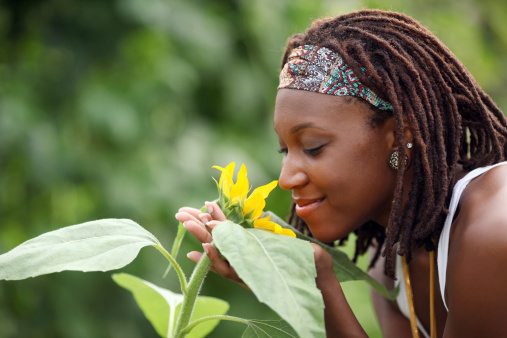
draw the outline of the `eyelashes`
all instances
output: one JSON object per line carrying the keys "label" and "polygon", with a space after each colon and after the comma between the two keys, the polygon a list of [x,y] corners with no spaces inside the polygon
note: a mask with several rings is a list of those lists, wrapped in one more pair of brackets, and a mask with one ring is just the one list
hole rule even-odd
{"label": "eyelashes", "polygon": [[[305,154],[313,156],[318,155],[325,146],[326,145],[322,145],[314,148],[306,149],[302,150]],[[278,151],[278,153],[286,155],[288,152],[288,148],[280,148]]]}
{"label": "eyelashes", "polygon": [[315,148],[307,149],[304,150],[305,154],[310,155],[314,155],[312,156],[319,154],[320,152],[324,147],[324,145],[316,147]]}

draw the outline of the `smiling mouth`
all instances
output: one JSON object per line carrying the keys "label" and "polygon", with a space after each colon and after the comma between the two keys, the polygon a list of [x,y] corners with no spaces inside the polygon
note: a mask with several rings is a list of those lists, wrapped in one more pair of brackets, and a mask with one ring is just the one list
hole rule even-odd
{"label": "smiling mouth", "polygon": [[296,211],[298,215],[299,216],[303,218],[314,212],[322,203],[325,199],[324,197],[319,199],[313,200],[306,200],[298,202],[296,202]]}

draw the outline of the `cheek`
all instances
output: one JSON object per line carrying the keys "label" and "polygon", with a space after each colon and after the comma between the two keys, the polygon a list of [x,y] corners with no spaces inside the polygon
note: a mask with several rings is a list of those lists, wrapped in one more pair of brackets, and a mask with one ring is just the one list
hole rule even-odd
{"label": "cheek", "polygon": [[324,161],[325,165],[328,169],[321,173],[321,179],[328,179],[330,183],[334,181],[338,182],[360,184],[371,175],[385,168],[384,157],[383,151],[376,147],[377,143],[366,140],[361,140],[361,142],[347,142],[330,150],[329,156]]}
{"label": "cheek", "polygon": [[370,140],[372,141],[356,143],[335,151],[326,161],[327,170],[321,170],[318,175],[314,175],[315,182],[323,189],[333,205],[340,207],[347,205],[347,207],[356,211],[360,205],[369,204],[369,208],[374,208],[376,203],[384,200],[394,189],[396,177],[396,172],[389,168],[388,163],[388,157],[386,148],[379,147],[379,139]]}

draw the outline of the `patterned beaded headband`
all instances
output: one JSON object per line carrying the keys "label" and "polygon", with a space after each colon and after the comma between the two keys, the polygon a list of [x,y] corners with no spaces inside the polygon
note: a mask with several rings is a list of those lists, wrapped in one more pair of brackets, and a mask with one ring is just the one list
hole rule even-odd
{"label": "patterned beaded headband", "polygon": [[[364,99],[379,109],[393,111],[392,104],[382,99],[367,87],[361,83],[350,67],[345,63],[341,56],[327,48],[310,45],[305,45],[293,49],[289,57],[288,61],[284,66],[280,74],[280,81],[278,89],[287,88],[304,90],[340,96],[355,96]],[[362,74],[367,75],[365,68],[361,67]]]}

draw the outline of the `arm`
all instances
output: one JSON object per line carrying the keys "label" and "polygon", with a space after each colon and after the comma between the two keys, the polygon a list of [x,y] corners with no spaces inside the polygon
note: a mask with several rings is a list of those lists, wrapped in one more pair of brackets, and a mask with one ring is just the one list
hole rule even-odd
{"label": "arm", "polygon": [[[410,322],[399,310],[394,301],[390,301],[371,288],[371,294],[373,306],[384,337],[409,337],[412,335],[410,326]],[[384,273],[385,257],[380,256],[374,267],[369,272],[370,275],[389,289],[394,288],[394,281],[387,277]],[[371,250],[371,255],[373,256],[375,250]]]}
{"label": "arm", "polygon": [[348,303],[339,282],[336,277],[333,270],[333,262],[331,256],[323,248],[316,244],[312,244],[315,251],[315,258],[317,273],[316,284],[322,293],[325,306],[325,321],[327,337],[367,337],[367,335],[359,323]]}
{"label": "arm", "polygon": [[505,263],[507,262],[507,214],[506,210],[507,192],[507,169],[503,166],[494,169],[471,182],[463,194],[461,211],[454,223],[449,251],[446,288],[447,294],[446,298],[449,311],[443,337],[496,337],[503,336],[507,327],[507,271]]}

